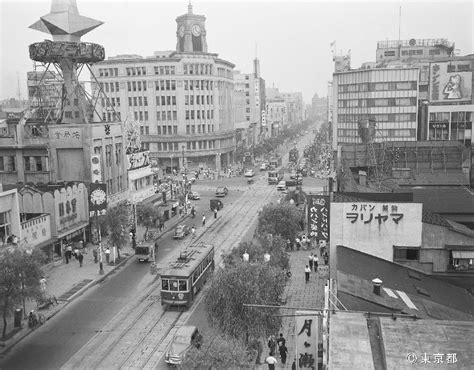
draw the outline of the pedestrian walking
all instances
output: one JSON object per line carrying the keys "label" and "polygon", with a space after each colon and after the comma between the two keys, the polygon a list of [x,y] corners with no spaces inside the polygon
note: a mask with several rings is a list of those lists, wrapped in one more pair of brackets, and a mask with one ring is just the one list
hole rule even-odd
{"label": "pedestrian walking", "polygon": [[206,220],[206,218],[204,214],[202,217],[202,226],[205,226]]}
{"label": "pedestrian walking", "polygon": [[106,259],[106,263],[109,263],[110,259],[110,248],[108,247],[107,246],[105,251]]}
{"label": "pedestrian walking", "polygon": [[313,259],[313,263],[314,271],[317,272],[318,272],[318,265],[319,259],[317,255],[318,254],[314,254]]}
{"label": "pedestrian walking", "polygon": [[295,358],[292,364],[291,369],[292,370],[296,370],[296,358]]}
{"label": "pedestrian walking", "polygon": [[277,338],[277,343],[279,347],[286,344],[286,339],[284,338],[282,333],[280,333],[278,340]]}
{"label": "pedestrian walking", "polygon": [[308,262],[310,270],[314,269],[313,268],[313,260],[314,256],[312,252],[308,257]]}
{"label": "pedestrian walking", "polygon": [[327,265],[328,265],[329,257],[327,252],[325,250],[324,254],[323,259],[324,257],[324,264]]}
{"label": "pedestrian walking", "polygon": [[288,251],[292,250],[291,240],[288,238],[286,241],[286,250]]}
{"label": "pedestrian walking", "polygon": [[310,274],[311,270],[308,265],[306,265],[305,270],[305,280],[307,284],[310,278]]}
{"label": "pedestrian walking", "polygon": [[79,262],[81,268],[83,264],[83,261],[84,257],[82,253],[79,253],[78,258],[78,260]]}
{"label": "pedestrian walking", "polygon": [[46,278],[43,276],[42,275],[39,281],[40,283],[40,289],[42,294],[45,295],[46,291]]}
{"label": "pedestrian walking", "polygon": [[79,248],[78,250],[77,245],[74,250],[74,256],[76,260],[78,260],[79,252]]}
{"label": "pedestrian walking", "polygon": [[214,210],[214,219],[218,218],[217,217],[217,213],[218,211],[216,207]]}
{"label": "pedestrian walking", "polygon": [[274,336],[272,334],[269,338],[268,342],[268,346],[270,351],[270,356],[271,356],[275,355],[276,351],[276,349],[277,343]]}
{"label": "pedestrian walking", "polygon": [[192,239],[196,238],[195,237],[196,229],[194,225],[193,225],[191,229]]}
{"label": "pedestrian walking", "polygon": [[288,350],[285,344],[284,344],[279,347],[279,351],[282,364],[286,364],[287,354],[288,356]]}
{"label": "pedestrian walking", "polygon": [[278,362],[274,356],[270,353],[268,357],[267,357],[265,361],[268,365],[268,369],[271,370],[275,370],[275,364]]}
{"label": "pedestrian walking", "polygon": [[72,258],[72,245],[68,243],[66,247],[66,263],[69,263],[69,260],[73,259]]}
{"label": "pedestrian walking", "polygon": [[301,246],[301,242],[298,236],[295,240],[296,244],[296,250],[299,251]]}

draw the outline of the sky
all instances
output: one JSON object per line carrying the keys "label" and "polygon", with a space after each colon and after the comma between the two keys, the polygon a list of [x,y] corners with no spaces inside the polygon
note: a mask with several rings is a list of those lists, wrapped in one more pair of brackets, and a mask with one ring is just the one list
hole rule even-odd
{"label": "sky", "polygon": [[[457,1],[367,1],[363,2],[310,0],[304,1],[235,1],[228,0],[210,1],[192,0],[194,13],[206,16],[208,52],[218,53],[220,58],[231,62],[243,73],[251,73],[253,60],[256,56],[260,59],[261,73],[268,87],[276,87],[283,92],[302,92],[305,103],[309,103],[316,92],[319,96],[327,96],[327,83],[331,80],[334,68],[330,44],[336,40],[336,53],[351,51],[351,67],[358,68],[362,63],[375,61],[376,41],[397,40],[400,32],[400,39],[445,38],[456,43],[456,49],[460,49],[462,55],[474,53],[473,36],[474,0],[461,2]],[[104,24],[82,37],[81,41],[98,43],[105,47],[106,57],[121,54],[136,54],[151,57],[155,51],[176,49],[176,17],[187,13],[188,0],[145,0],[139,1],[77,0],[79,14],[105,22]],[[29,59],[28,45],[47,39],[52,39],[51,35],[27,28],[50,11],[51,1],[35,0],[26,1],[0,0],[0,99],[18,96],[18,85],[22,99],[26,97],[26,73],[33,69],[33,62]]]}

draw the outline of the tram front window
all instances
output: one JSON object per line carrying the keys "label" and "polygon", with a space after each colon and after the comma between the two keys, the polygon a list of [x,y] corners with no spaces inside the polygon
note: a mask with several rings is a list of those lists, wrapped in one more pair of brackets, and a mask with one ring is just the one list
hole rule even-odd
{"label": "tram front window", "polygon": [[148,247],[138,246],[137,246],[135,250],[135,254],[142,254],[146,255],[150,252],[149,251]]}
{"label": "tram front window", "polygon": [[187,291],[187,281],[185,280],[169,280],[165,279],[167,280],[162,280],[162,290],[177,291]]}
{"label": "tram front window", "polygon": [[179,291],[186,291],[187,289],[187,283],[186,285],[187,281],[185,280],[179,280]]}
{"label": "tram front window", "polygon": [[166,291],[169,290],[169,280],[167,279],[163,279],[162,282],[162,290]]}

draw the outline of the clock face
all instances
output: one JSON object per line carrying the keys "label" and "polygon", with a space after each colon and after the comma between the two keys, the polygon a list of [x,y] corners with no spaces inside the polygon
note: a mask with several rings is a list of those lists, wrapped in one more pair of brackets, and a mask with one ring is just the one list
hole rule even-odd
{"label": "clock face", "polygon": [[193,25],[192,28],[192,33],[194,36],[198,36],[202,33],[201,32],[199,25]]}
{"label": "clock face", "polygon": [[100,205],[104,203],[106,199],[106,193],[101,189],[96,189],[91,193],[90,198],[91,202],[97,205]]}
{"label": "clock face", "polygon": [[184,36],[184,33],[185,29],[183,25],[181,25],[178,31],[179,36],[182,37]]}

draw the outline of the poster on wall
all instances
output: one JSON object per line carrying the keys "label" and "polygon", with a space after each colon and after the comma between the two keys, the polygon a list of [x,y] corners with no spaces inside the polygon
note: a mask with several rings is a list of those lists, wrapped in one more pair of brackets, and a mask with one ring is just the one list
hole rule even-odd
{"label": "poster on wall", "polygon": [[318,349],[319,327],[319,313],[312,311],[296,311],[295,316],[296,344],[295,342],[296,354],[297,369],[316,369],[318,366]]}
{"label": "poster on wall", "polygon": [[472,91],[472,71],[467,71],[463,64],[458,64],[451,62],[436,62],[434,63],[430,63],[430,78],[429,83],[430,89],[429,98],[430,102],[448,102],[471,101]]}
{"label": "poster on wall", "polygon": [[89,210],[92,211],[100,211],[98,212],[104,211],[107,207],[107,185],[103,183],[91,183],[89,190]]}
{"label": "poster on wall", "polygon": [[308,226],[309,234],[311,238],[317,238],[318,240],[322,240],[329,241],[329,196],[311,195],[308,198]]}

